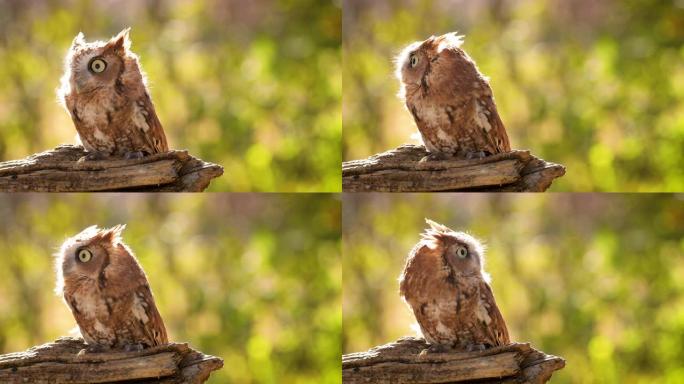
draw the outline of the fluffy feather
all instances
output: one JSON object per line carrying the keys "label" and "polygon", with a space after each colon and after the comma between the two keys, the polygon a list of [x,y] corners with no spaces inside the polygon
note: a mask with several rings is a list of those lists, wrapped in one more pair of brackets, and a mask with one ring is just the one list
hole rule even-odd
{"label": "fluffy feather", "polygon": [[[111,156],[137,157],[168,151],[168,146],[165,134],[149,94],[146,77],[140,66],[138,58],[130,49],[129,27],[107,41],[98,41],[87,43],[81,32],[75,37],[65,59],[65,67],[60,87],[57,91],[58,100],[71,116],[83,146],[95,158]],[[97,62],[99,67],[92,66]]]}
{"label": "fluffy feather", "polygon": [[484,246],[472,236],[462,232],[456,232],[441,224],[425,219],[429,226],[421,236],[420,240],[410,253],[400,279],[400,294],[412,311],[427,342],[431,344],[470,350],[502,345],[510,342],[505,322],[496,304],[489,282],[489,277],[484,270]]}
{"label": "fluffy feather", "polygon": [[480,73],[475,63],[461,48],[463,37],[453,32],[440,36],[432,36],[424,41],[411,43],[397,56],[395,73],[400,82],[400,89],[398,95],[412,115],[428,151],[434,154],[443,154],[467,157],[478,157],[510,151],[510,144],[506,130],[498,114],[488,79]]}
{"label": "fluffy feather", "polygon": [[129,247],[124,244],[122,238],[123,224],[107,229],[91,226],[65,241],[56,255],[57,276],[56,293],[62,296],[65,302],[70,309],[87,344],[103,348],[143,348],[168,343],[167,335],[163,321],[158,311],[146,276]]}

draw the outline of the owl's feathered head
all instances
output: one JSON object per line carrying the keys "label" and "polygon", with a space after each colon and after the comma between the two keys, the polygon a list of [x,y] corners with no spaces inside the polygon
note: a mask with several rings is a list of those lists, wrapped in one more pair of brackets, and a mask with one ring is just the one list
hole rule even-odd
{"label": "owl's feathered head", "polygon": [[124,70],[127,63],[137,63],[137,56],[130,51],[131,41],[129,36],[130,28],[126,28],[108,41],[102,41],[86,42],[84,35],[81,31],[73,40],[65,59],[65,68],[58,94],[58,99],[63,103],[64,97],[72,92],[81,93],[86,93],[105,86],[112,86]]}
{"label": "owl's feathered head", "polygon": [[480,274],[488,282],[491,280],[489,274],[484,271],[485,256],[485,246],[478,240],[472,236],[464,232],[455,231],[443,225],[426,218],[425,221],[429,226],[421,236],[421,243],[432,249],[440,252],[445,263],[455,270],[465,275]]}
{"label": "owl's feathered head", "polygon": [[400,82],[400,89],[398,96],[403,100],[406,98],[406,86],[417,88],[421,86],[425,76],[429,71],[431,61],[440,53],[445,49],[459,49],[463,43],[464,36],[453,32],[438,36],[432,36],[425,40],[412,43],[403,49],[400,54],[395,57],[395,75]]}
{"label": "owl's feathered head", "polygon": [[101,266],[109,261],[108,257],[115,249],[123,244],[121,236],[122,232],[125,228],[125,225],[119,225],[109,228],[99,228],[94,225],[86,228],[76,235],[67,239],[62,245],[55,255],[55,263],[57,275],[57,281],[55,292],[60,295],[63,291],[66,277],[73,276],[80,278],[96,278]]}

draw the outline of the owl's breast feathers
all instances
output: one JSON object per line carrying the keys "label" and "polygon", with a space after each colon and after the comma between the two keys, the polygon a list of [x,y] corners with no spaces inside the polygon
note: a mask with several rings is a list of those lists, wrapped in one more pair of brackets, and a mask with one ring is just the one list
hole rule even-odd
{"label": "owl's breast feathers", "polygon": [[428,342],[439,344],[449,344],[446,340],[456,339],[453,325],[456,320],[457,308],[457,303],[455,299],[456,289],[451,271],[439,261],[441,257],[441,250],[432,248],[420,242],[412,251],[400,280],[400,293],[413,312],[424,336]]}
{"label": "owl's breast feathers", "polygon": [[488,81],[477,69],[474,62],[459,48],[444,49],[431,59],[424,79],[419,87],[415,87],[406,93],[406,105],[414,119],[428,151],[461,154],[480,152],[494,154],[510,151],[510,143],[504,126],[499,116]]}
{"label": "owl's breast feathers", "polygon": [[89,279],[79,279],[72,282],[69,281],[65,282],[64,297],[65,301],[68,305],[78,325],[84,339],[88,344],[111,345],[115,344],[116,336],[110,327],[106,325],[111,317],[113,309],[102,294],[96,281]]}

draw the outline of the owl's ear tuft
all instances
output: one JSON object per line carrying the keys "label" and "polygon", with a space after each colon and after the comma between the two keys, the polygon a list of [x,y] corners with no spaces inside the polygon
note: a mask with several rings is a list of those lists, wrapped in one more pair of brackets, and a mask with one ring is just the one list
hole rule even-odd
{"label": "owl's ear tuft", "polygon": [[81,32],[79,32],[72,42],[72,47],[76,47],[85,45],[86,44],[84,36],[85,35]]}
{"label": "owl's ear tuft", "polygon": [[100,230],[97,226],[98,225],[92,225],[84,229],[73,238],[80,239],[86,239],[91,238],[97,234]]}
{"label": "owl's ear tuft", "polygon": [[430,226],[430,229],[436,232],[445,233],[452,232],[452,230],[444,225],[441,224],[431,220],[427,218],[425,218],[425,222]]}
{"label": "owl's ear tuft", "polygon": [[422,42],[421,47],[421,48],[425,49],[434,48],[436,45],[436,41],[437,37],[433,35],[434,36],[431,36],[427,39]]}
{"label": "owl's ear tuft", "polygon": [[453,33],[448,33],[437,38],[438,46],[438,51],[448,48],[460,48],[464,40],[464,36],[460,35],[456,32],[451,32]]}
{"label": "owl's ear tuft", "polygon": [[432,249],[436,248],[436,245],[443,241],[445,237],[448,237],[452,231],[452,230],[445,226],[426,218],[425,219],[426,222],[430,227],[426,229],[424,233],[421,234],[422,239],[428,244],[433,244]]}
{"label": "owl's ear tuft", "polygon": [[101,231],[101,239],[106,242],[114,244],[121,242],[121,235],[126,226],[125,224],[120,224],[111,228]]}
{"label": "owl's ear tuft", "polygon": [[129,35],[131,29],[130,27],[123,30],[108,42],[105,48],[107,50],[112,50],[119,54],[123,54],[130,49],[131,43]]}

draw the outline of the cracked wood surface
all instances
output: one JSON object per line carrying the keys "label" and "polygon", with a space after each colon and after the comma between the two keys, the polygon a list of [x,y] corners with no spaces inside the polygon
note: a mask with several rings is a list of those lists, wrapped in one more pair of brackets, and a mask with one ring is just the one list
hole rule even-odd
{"label": "cracked wood surface", "polygon": [[549,188],[553,180],[565,175],[565,167],[558,164],[547,162],[534,156],[527,150],[516,150],[479,159],[456,159],[420,161],[429,154],[423,146],[407,144],[386,152],[374,155],[366,159],[343,162],[343,192],[419,192],[444,191],[486,191],[519,192],[529,191],[542,192]]}
{"label": "cracked wood surface", "polygon": [[565,365],[565,359],[535,350],[527,343],[515,343],[482,351],[438,353],[429,352],[421,353],[429,346],[423,339],[408,337],[390,343],[375,347],[367,351],[342,355],[342,370],[343,384],[372,383],[414,384],[419,383],[460,383],[476,381],[480,383],[529,383],[540,384],[548,381],[554,371],[562,369]]}
{"label": "cracked wood surface", "polygon": [[131,352],[118,351],[97,353],[78,353],[87,346],[82,339],[66,337],[49,343],[33,347],[25,351],[0,355],[0,383],[35,383],[39,384],[56,383],[117,383],[121,382],[132,383],[162,383],[167,384],[184,383],[197,384],[205,382],[213,371],[223,368],[223,360],[217,357],[204,354],[189,347],[187,343],[172,343],[139,351]]}
{"label": "cracked wood surface", "polygon": [[23,159],[4,162],[0,163],[0,192],[77,192],[110,191],[179,192],[200,192],[207,188],[211,180],[223,174],[223,168],[218,165],[205,162],[192,156],[186,150],[173,150],[165,153],[148,156],[141,159],[116,159],[79,161],[86,153],[82,146],[63,145],[51,150],[35,154]]}

